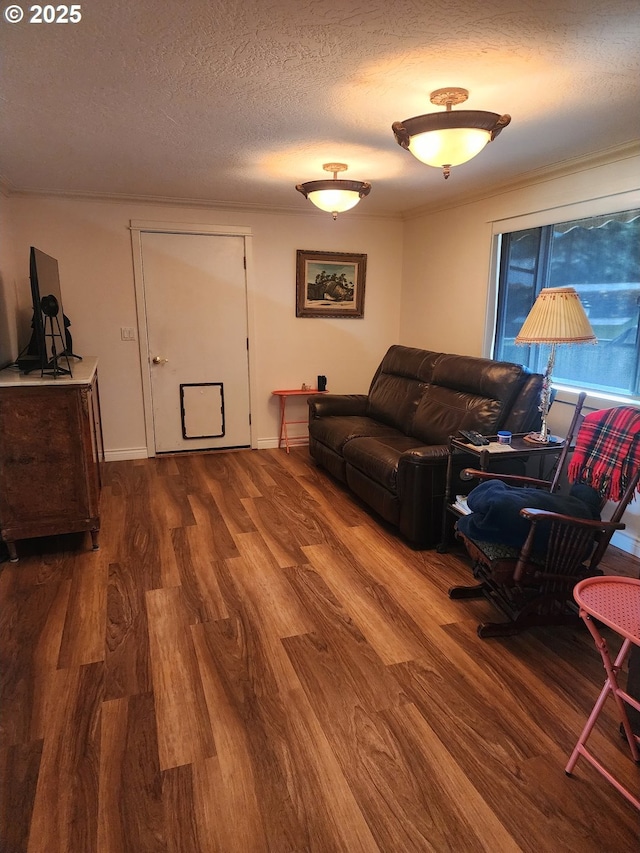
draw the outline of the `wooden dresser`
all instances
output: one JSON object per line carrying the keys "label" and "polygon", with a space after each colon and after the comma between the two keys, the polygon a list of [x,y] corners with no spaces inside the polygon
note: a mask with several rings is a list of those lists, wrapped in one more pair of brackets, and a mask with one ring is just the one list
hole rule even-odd
{"label": "wooden dresser", "polygon": [[7,544],[10,560],[17,561],[16,541],[26,538],[90,530],[94,550],[98,548],[98,534],[100,526],[99,503],[101,484],[101,467],[104,457],[98,388],[97,359],[88,357],[79,362],[72,362],[73,376],[41,377],[39,370],[25,376],[10,368],[0,371],[0,535]]}

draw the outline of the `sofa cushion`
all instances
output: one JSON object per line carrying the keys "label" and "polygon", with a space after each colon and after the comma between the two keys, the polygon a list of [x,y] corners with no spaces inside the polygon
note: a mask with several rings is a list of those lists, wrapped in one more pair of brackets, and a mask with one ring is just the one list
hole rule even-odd
{"label": "sofa cushion", "polygon": [[346,463],[364,473],[372,480],[382,485],[392,493],[397,494],[398,474],[398,465],[401,454],[419,445],[414,438],[399,433],[394,435],[356,438],[348,442],[345,446],[343,452]]}
{"label": "sofa cushion", "polygon": [[417,408],[410,432],[427,444],[440,444],[447,441],[448,436],[456,434],[459,429],[475,429],[484,434],[494,434],[499,428],[527,374],[520,365],[471,357],[446,354],[435,362],[431,384],[427,387]]}
{"label": "sofa cushion", "polygon": [[418,404],[433,374],[435,365],[443,354],[396,345],[391,347],[383,359],[372,381],[369,391],[368,409],[367,414],[375,420],[391,425],[406,433],[412,421]]}
{"label": "sofa cushion", "polygon": [[432,383],[460,391],[502,401],[504,406],[509,407],[518,394],[526,376],[530,375],[528,370],[521,365],[509,362],[494,361],[490,359],[450,354],[444,354],[434,365]]}
{"label": "sofa cushion", "polygon": [[398,429],[406,428],[411,424],[418,404],[424,393],[425,385],[417,380],[386,374],[381,374],[369,395],[368,415],[375,421],[381,422]]}
{"label": "sofa cushion", "polygon": [[424,444],[445,444],[449,436],[454,435],[461,429],[473,429],[485,434],[495,434],[503,409],[500,402],[471,394],[437,386],[429,386],[416,411],[411,428],[412,434]]}
{"label": "sofa cushion", "polygon": [[431,382],[435,366],[443,357],[443,353],[436,352],[399,345],[392,345],[383,358],[372,379],[370,393],[380,374],[387,374],[414,379],[426,383]]}
{"label": "sofa cushion", "polygon": [[314,439],[338,453],[342,454],[345,445],[355,439],[364,436],[374,436],[393,435],[398,432],[392,426],[377,422],[369,417],[353,416],[333,416],[311,420],[309,424],[309,433]]}

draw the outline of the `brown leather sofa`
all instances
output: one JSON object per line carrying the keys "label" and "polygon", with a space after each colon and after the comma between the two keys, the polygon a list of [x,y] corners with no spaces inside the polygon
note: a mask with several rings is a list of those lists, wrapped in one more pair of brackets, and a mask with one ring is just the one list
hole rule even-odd
{"label": "brown leather sofa", "polygon": [[489,436],[503,429],[515,433],[540,428],[539,406],[542,377],[520,365],[480,358],[441,353],[395,345],[388,350],[374,376],[367,395],[317,395],[309,398],[309,449],[314,460],[349,488],[384,520],[397,527],[402,535],[415,547],[432,547],[440,541],[449,437],[462,429],[473,429]]}

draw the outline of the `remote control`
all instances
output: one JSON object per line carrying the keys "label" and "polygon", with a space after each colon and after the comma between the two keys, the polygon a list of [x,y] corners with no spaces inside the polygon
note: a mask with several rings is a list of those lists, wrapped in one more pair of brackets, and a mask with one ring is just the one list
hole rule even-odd
{"label": "remote control", "polygon": [[488,439],[483,436],[478,432],[474,430],[459,430],[460,434],[465,438],[472,444],[476,446],[480,446],[487,445],[490,443]]}

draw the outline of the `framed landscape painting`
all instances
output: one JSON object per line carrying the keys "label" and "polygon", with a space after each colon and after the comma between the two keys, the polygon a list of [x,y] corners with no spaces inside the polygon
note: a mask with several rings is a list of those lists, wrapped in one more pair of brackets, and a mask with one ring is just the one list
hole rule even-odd
{"label": "framed landscape painting", "polygon": [[364,303],[367,255],[297,250],[296,281],[296,317],[362,318],[364,314]]}

